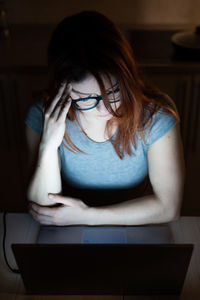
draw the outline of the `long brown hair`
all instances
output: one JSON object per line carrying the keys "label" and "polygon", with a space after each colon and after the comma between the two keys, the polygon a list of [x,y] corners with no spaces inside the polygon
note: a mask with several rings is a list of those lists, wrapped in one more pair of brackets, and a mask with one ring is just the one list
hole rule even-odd
{"label": "long brown hair", "polygon": [[[163,113],[172,114],[180,123],[180,118],[175,104],[171,98],[157,87],[145,83],[140,77],[137,64],[134,58],[133,50],[125,36],[118,27],[118,26],[101,13],[94,11],[84,11],[77,14],[67,17],[58,24],[50,40],[48,48],[48,61],[50,78],[49,85],[49,94],[63,82],[81,82],[89,74],[94,76],[99,85],[105,106],[113,116],[106,124],[107,133],[111,138],[111,131],[113,123],[117,124],[117,134],[115,138],[110,140],[118,156],[123,159],[125,152],[129,155],[133,155],[131,144],[137,149],[136,138],[138,131],[145,143],[144,129],[150,129],[153,115],[161,108]],[[112,84],[110,75],[114,76],[119,84],[121,99],[121,104],[115,112],[109,102],[102,77],[102,75]],[[65,130],[65,137],[66,144],[62,142],[63,146],[69,150],[75,152],[84,152],[75,145],[68,135],[67,130]],[[76,120],[84,132],[77,118],[75,108],[71,105],[67,118],[71,121]]]}

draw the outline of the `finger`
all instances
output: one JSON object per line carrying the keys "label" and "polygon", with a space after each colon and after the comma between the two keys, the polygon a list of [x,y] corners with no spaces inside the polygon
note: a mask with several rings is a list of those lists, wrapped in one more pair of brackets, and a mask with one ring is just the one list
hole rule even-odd
{"label": "finger", "polygon": [[47,115],[51,115],[51,114],[54,110],[58,102],[62,96],[67,86],[66,87],[66,83],[63,83],[65,84],[60,85],[57,93],[53,99],[53,100],[50,105],[47,109],[45,113]]}
{"label": "finger", "polygon": [[62,86],[57,86],[53,88],[51,89],[53,90],[48,91],[48,93],[46,94],[44,106],[44,113],[46,114],[50,114],[50,113],[53,109],[55,105],[55,103],[53,103],[57,96],[59,92],[59,90],[61,87]]}
{"label": "finger", "polygon": [[53,222],[53,218],[48,216],[41,215],[36,212],[32,209],[29,210],[31,211],[29,211],[31,215],[32,215],[35,220],[41,223],[45,223],[43,222],[47,223],[52,224],[55,222]]}
{"label": "finger", "polygon": [[52,117],[55,112],[57,107],[59,107],[62,103],[63,98],[65,91],[67,87],[66,84],[62,86],[61,86],[58,91],[58,92],[53,100],[51,105],[50,108],[50,114]]}
{"label": "finger", "polygon": [[[61,100],[58,103],[58,105],[56,105],[55,109],[52,114],[52,115],[56,121],[59,119],[61,113],[65,110],[67,104],[71,104],[71,99],[69,98],[69,94],[67,94],[65,95],[67,96],[63,95]],[[69,111],[70,105],[67,106],[68,108]],[[68,111],[67,110],[65,114],[66,115]]]}
{"label": "finger", "polygon": [[40,224],[43,225],[57,225],[53,222],[41,221]]}
{"label": "finger", "polygon": [[31,209],[37,213],[38,214],[42,216],[46,216],[53,217],[55,214],[58,208],[53,208],[41,207],[34,204],[33,203]]}
{"label": "finger", "polygon": [[58,120],[63,123],[65,122],[66,118],[66,116],[70,108],[72,101],[72,99],[68,99],[67,101],[63,106],[58,115],[57,120]]}
{"label": "finger", "polygon": [[65,107],[65,106],[68,102],[70,96],[68,87],[66,87],[66,88],[63,92],[63,93],[60,98],[56,105],[55,106],[55,107],[52,113],[51,112],[51,117],[52,117],[57,121],[61,112],[62,112]]}
{"label": "finger", "polygon": [[54,198],[50,200],[52,200],[54,202],[63,204],[67,206],[72,206],[74,205],[74,201],[77,199],[73,198],[60,196],[54,196]]}

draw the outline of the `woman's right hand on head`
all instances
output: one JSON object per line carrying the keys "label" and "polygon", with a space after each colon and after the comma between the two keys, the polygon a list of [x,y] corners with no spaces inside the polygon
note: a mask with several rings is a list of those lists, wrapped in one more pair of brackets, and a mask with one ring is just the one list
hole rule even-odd
{"label": "woman's right hand on head", "polygon": [[44,113],[44,118],[43,131],[40,144],[43,148],[59,149],[58,148],[62,142],[64,135],[66,127],[66,117],[68,112],[71,105],[71,101],[73,101],[68,96],[71,91],[71,85],[66,86],[66,82],[64,84],[60,86],[58,91],[51,104]]}

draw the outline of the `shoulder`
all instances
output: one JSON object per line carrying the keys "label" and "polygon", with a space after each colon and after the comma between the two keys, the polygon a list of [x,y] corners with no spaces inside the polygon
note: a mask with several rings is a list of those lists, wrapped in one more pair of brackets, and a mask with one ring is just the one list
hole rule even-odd
{"label": "shoulder", "polygon": [[[179,122],[170,111],[167,110],[160,107],[159,107],[155,113],[152,116],[150,120],[145,126],[145,141],[147,149],[159,139],[163,136]],[[147,111],[147,115],[151,112]]]}

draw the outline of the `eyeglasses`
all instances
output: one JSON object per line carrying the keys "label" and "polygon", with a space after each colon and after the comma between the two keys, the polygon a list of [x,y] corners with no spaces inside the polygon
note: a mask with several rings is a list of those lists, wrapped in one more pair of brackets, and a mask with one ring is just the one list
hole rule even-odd
{"label": "eyeglasses", "polygon": [[[98,105],[99,101],[103,99],[102,96],[101,96],[97,95],[99,96],[95,96],[91,97],[91,96],[85,98],[81,98],[74,100],[72,98],[72,104],[76,109],[81,110],[88,110],[92,109]],[[116,98],[115,96],[114,98],[114,94],[119,92],[120,90],[118,86],[114,91],[111,91],[107,93],[108,97],[110,103],[115,103],[120,101],[120,99],[115,99],[120,97],[118,93]]]}

